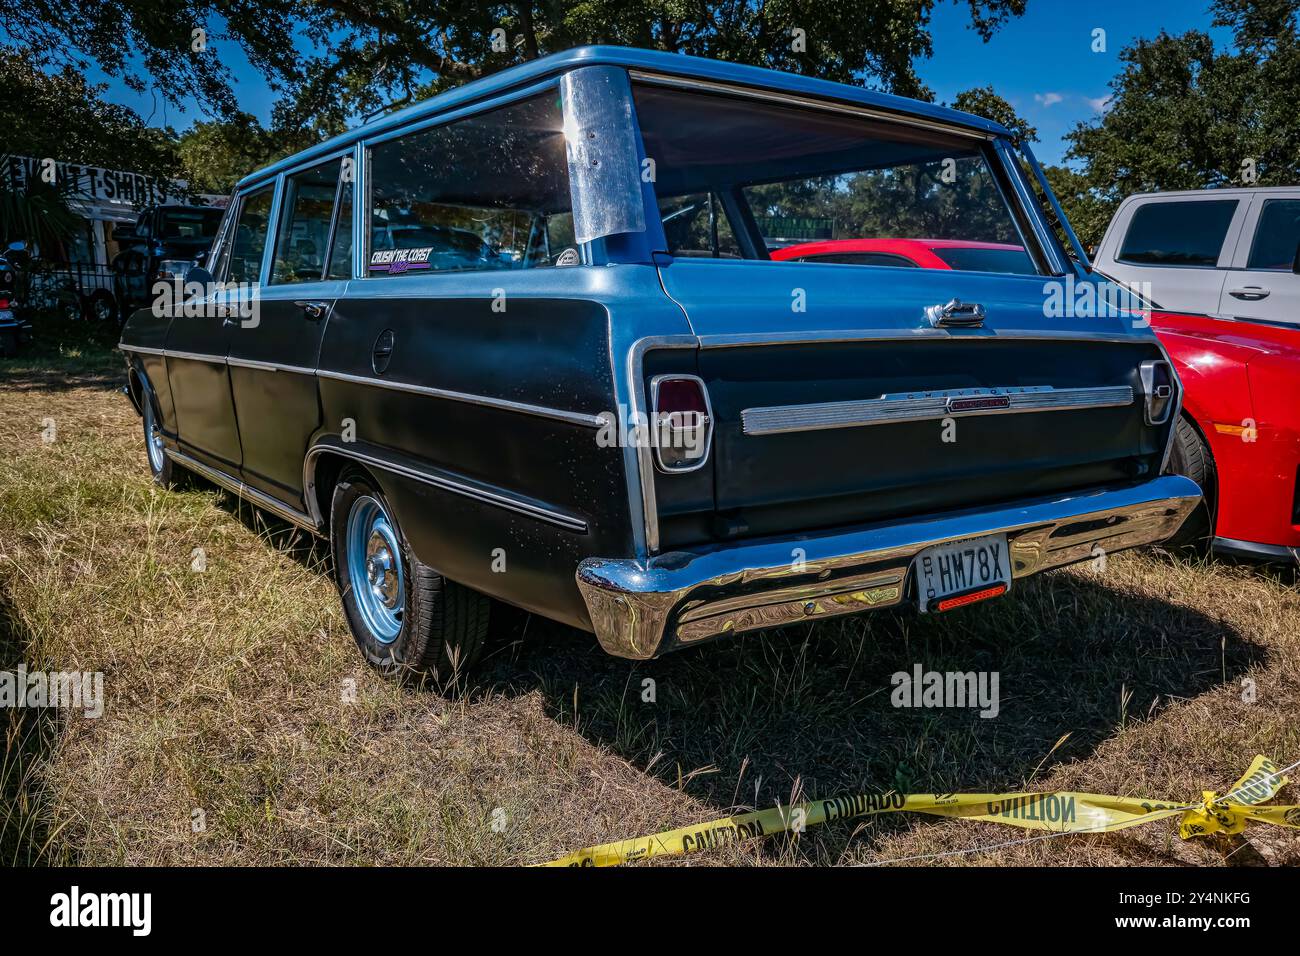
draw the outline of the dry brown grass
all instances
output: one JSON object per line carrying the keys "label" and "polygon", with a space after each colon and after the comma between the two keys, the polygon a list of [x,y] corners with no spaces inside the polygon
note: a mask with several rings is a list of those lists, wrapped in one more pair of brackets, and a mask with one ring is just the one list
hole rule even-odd
{"label": "dry brown grass", "polygon": [[[868,790],[947,791],[1067,788],[1181,800],[1228,786],[1259,751],[1286,762],[1300,759],[1300,598],[1293,577],[1248,565],[1178,560],[1153,553],[1113,557],[1108,572],[1062,571],[1018,586],[1012,597],[935,620],[886,615],[724,641],[640,665],[605,657],[590,636],[517,615],[470,687],[448,696],[384,681],[363,666],[348,636],[320,547],[206,486],[179,493],[158,490],[148,481],[138,420],[117,387],[120,365],[91,351],[0,365],[0,667],[103,670],[108,701],[103,718],[13,713],[0,784],[0,853],[8,859],[86,864],[533,863],[594,843],[653,832],[791,798]],[[798,841],[779,839],[688,859],[696,863],[873,862],[1015,839],[1025,831],[912,815],[816,828]],[[1226,856],[1215,844],[1180,842],[1168,821],[1118,834],[1079,836],[948,860],[973,864],[1219,864]],[[900,710],[891,707],[889,675],[918,663],[932,670],[998,670],[1002,713],[988,721],[972,711]],[[1300,837],[1260,826],[1249,837],[1267,863],[1300,863]],[[1242,701],[1242,679],[1256,681],[1256,702]],[[641,702],[645,678],[655,680],[657,702]],[[40,439],[46,418],[58,426],[55,443]],[[206,571],[191,568],[196,547],[206,552]],[[195,810],[205,814],[203,833],[191,829]],[[498,807],[508,825],[493,829]]]}

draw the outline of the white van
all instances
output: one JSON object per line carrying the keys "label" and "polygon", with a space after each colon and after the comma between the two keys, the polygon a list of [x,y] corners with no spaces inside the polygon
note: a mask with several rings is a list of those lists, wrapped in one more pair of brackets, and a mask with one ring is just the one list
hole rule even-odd
{"label": "white van", "polygon": [[1266,187],[1138,194],[1124,200],[1113,218],[1095,256],[1094,266],[1107,276],[1125,283],[1150,283],[1142,287],[1161,308],[1255,321],[1300,325],[1300,186],[1296,187]]}

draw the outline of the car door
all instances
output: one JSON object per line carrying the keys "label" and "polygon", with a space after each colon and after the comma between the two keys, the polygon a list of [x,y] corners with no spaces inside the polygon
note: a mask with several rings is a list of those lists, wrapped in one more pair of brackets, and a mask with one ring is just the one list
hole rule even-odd
{"label": "car door", "polygon": [[226,359],[232,332],[238,323],[239,305],[250,301],[259,278],[267,240],[274,189],[268,185],[238,197],[232,232],[225,244],[214,278],[224,281],[226,289],[209,300],[204,308],[186,308],[171,323],[166,342],[168,375],[174,402],[181,451],[233,477],[238,474],[242,458],[240,440]]}
{"label": "car door", "polygon": [[228,359],[235,409],[243,450],[242,479],[249,485],[303,512],[303,464],[309,441],[321,425],[316,374],[321,341],[335,303],[352,274],[352,176],[345,175],[342,155],[282,175],[274,241],[266,282],[260,290],[256,321],[244,321],[232,329]]}
{"label": "car door", "polygon": [[1235,196],[1223,196],[1212,193],[1142,197],[1119,211],[1113,239],[1108,235],[1099,256],[1098,267],[1109,277],[1131,285],[1137,283],[1139,290],[1167,310],[1214,314],[1219,307],[1220,297],[1248,204]]}
{"label": "car door", "polygon": [[1300,274],[1294,272],[1300,243],[1300,193],[1278,197],[1260,196],[1254,198],[1245,233],[1246,241],[1239,244],[1232,269],[1227,272],[1219,308],[1221,314],[1234,318],[1300,325]]}

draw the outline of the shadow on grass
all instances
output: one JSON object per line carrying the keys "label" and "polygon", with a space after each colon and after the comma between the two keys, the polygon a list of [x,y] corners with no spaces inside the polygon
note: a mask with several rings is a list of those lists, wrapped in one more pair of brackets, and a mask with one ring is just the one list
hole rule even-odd
{"label": "shadow on grass", "polygon": [[[1058,761],[1085,757],[1129,722],[1149,720],[1171,704],[1234,681],[1267,653],[1227,624],[1191,608],[1115,587],[1084,572],[1057,572],[1018,582],[1009,597],[940,617],[890,611],[718,640],[653,661],[631,662],[607,656],[592,636],[501,605],[494,606],[494,642],[471,680],[467,698],[540,693],[547,714],[664,785],[681,789],[723,813],[791,801],[860,792],[992,792],[1028,789]],[[979,709],[894,707],[892,674],[911,673],[917,664],[925,671],[998,674],[998,714],[982,718]],[[227,495],[222,506],[251,529],[314,572],[330,574],[328,545]],[[826,827],[794,852],[835,860],[851,839],[852,827]],[[885,834],[917,818],[881,818],[875,832]],[[776,841],[766,853],[788,852]]]}
{"label": "shadow on grass", "polygon": [[[0,866],[31,866],[55,862],[47,856],[50,844],[49,817],[39,777],[39,766],[51,747],[57,730],[55,716],[41,708],[7,707],[0,710],[0,734],[4,742],[4,750],[0,757]],[[0,597],[0,671],[13,671],[25,661],[23,628],[16,619],[8,602]]]}
{"label": "shadow on grass", "polygon": [[[679,787],[725,814],[735,808],[766,808],[800,793],[800,799],[864,792],[1008,791],[1028,788],[1057,761],[1086,756],[1129,721],[1150,719],[1170,703],[1233,681],[1266,653],[1230,626],[1189,608],[1121,591],[1081,574],[1055,573],[1017,583],[1009,598],[935,618],[890,612],[726,639],[649,662],[624,662],[605,656],[590,636],[531,619],[529,638],[490,658],[478,682],[511,692],[542,691],[549,714],[669,786]],[[926,671],[998,673],[1000,705],[997,717],[981,718],[978,709],[894,707],[892,674],[911,673],[916,664]],[[818,836],[833,860],[847,843],[852,827],[827,828]],[[884,832],[907,823],[902,817],[880,821]]]}
{"label": "shadow on grass", "polygon": [[6,389],[21,391],[65,391],[78,388],[118,388],[126,383],[125,366],[121,353],[115,348],[121,330],[114,324],[102,326],[84,322],[71,322],[47,316],[34,319],[33,338],[16,356],[0,358],[0,380]]}

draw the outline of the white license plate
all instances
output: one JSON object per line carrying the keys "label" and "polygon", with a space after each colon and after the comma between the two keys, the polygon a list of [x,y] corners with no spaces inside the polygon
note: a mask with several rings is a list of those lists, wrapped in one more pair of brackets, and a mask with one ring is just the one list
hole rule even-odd
{"label": "white license plate", "polygon": [[914,559],[919,606],[922,613],[950,609],[938,606],[947,599],[970,596],[972,601],[996,596],[1009,590],[1011,585],[1010,558],[1005,534],[994,534],[935,546],[920,552]]}

